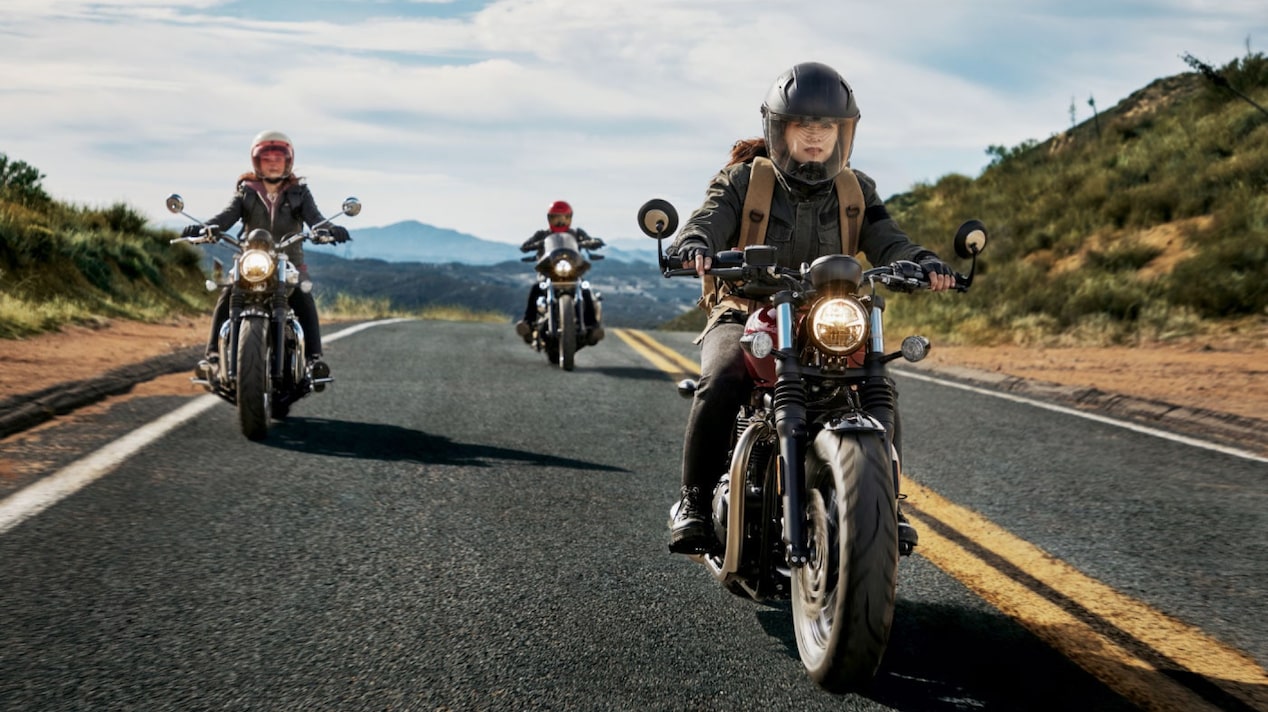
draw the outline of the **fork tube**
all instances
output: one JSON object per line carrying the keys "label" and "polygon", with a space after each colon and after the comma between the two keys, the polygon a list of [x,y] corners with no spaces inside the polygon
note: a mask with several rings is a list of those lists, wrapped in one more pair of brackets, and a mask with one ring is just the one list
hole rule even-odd
{"label": "fork tube", "polygon": [[804,507],[804,452],[806,433],[805,391],[800,372],[793,332],[794,317],[791,294],[783,294],[775,296],[778,348],[775,352],[777,374],[774,399],[775,420],[779,446],[781,483],[783,490],[784,514],[783,521],[787,564],[798,567],[805,565],[809,558],[804,525],[805,516]]}

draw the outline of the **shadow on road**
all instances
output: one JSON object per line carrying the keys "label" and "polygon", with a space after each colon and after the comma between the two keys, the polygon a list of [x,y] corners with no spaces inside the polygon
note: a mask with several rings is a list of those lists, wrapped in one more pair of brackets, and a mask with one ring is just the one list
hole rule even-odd
{"label": "shadow on road", "polygon": [[[898,600],[889,643],[872,685],[862,696],[887,707],[905,711],[1002,710],[1065,710],[1069,709],[1136,710],[1134,706],[1002,614],[947,605]],[[790,658],[800,662],[789,602],[762,605],[754,614],[759,624]]]}
{"label": "shadow on road", "polygon": [[631,380],[654,381],[661,381],[671,385],[675,378],[660,369],[637,367],[592,367],[584,370],[611,377]]}
{"label": "shadow on road", "polygon": [[270,430],[265,445],[308,453],[367,460],[412,462],[422,464],[492,467],[495,462],[513,461],[536,466],[612,472],[628,472],[624,469],[602,464],[528,451],[457,442],[447,438],[388,424],[339,421],[317,418],[296,417],[274,425]]}

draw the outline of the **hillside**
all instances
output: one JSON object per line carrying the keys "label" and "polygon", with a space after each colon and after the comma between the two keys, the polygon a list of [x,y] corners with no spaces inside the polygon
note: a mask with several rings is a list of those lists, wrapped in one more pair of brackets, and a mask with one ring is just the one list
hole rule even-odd
{"label": "hillside", "polygon": [[991,228],[993,241],[982,262],[982,278],[963,299],[896,300],[890,320],[937,333],[943,323],[957,326],[946,336],[959,342],[1125,344],[1195,338],[1216,332],[1262,340],[1268,329],[1268,114],[1268,58],[1253,53],[1221,68],[1217,74],[1251,101],[1195,72],[1162,78],[1070,130],[1008,149],[996,145],[987,150],[994,160],[977,179],[952,174],[888,200],[891,213],[909,233],[949,254],[932,236],[950,236],[961,219],[977,216]]}
{"label": "hillside", "polygon": [[[1251,53],[1217,70],[1224,87],[1197,72],[1162,78],[1071,129],[1012,147],[989,146],[992,163],[976,178],[953,174],[888,199],[890,211],[915,240],[950,256],[949,238],[963,218],[981,218],[992,230],[992,243],[980,266],[980,280],[968,295],[917,295],[890,300],[890,328],[896,332],[919,330],[946,344],[1137,344],[1219,337],[1268,344],[1268,110],[1268,59]],[[168,244],[172,232],[147,227],[138,213],[124,204],[102,209],[60,204],[43,193],[38,169],[0,155],[0,336],[9,338],[112,317],[149,320],[210,309],[199,267],[207,265],[207,253]],[[330,305],[342,294],[385,302],[399,310],[456,305],[513,318],[521,310],[532,272],[515,247],[411,221],[393,226],[354,230],[354,241],[342,247],[309,250],[321,300]],[[698,292],[694,280],[663,280],[649,262],[653,242],[641,247],[613,247],[592,272],[612,325],[645,327],[672,320],[668,328],[698,328],[703,316],[691,307]],[[370,255],[381,259],[340,259]]]}

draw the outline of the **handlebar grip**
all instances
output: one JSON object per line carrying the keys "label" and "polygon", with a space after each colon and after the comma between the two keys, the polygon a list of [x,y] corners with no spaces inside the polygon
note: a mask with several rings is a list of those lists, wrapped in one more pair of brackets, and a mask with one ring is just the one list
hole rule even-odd
{"label": "handlebar grip", "polygon": [[666,269],[663,273],[665,277],[694,276],[697,276],[697,271],[693,268],[677,268],[673,269]]}

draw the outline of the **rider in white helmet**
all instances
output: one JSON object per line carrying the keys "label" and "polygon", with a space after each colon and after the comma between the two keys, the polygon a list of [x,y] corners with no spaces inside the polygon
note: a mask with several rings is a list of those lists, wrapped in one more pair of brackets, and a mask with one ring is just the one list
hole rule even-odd
{"label": "rider in white helmet", "polygon": [[[242,235],[258,228],[266,229],[277,239],[302,230],[305,223],[312,226],[325,221],[305,181],[293,174],[294,154],[293,144],[287,135],[278,130],[260,132],[251,143],[250,156],[253,171],[239,176],[234,196],[226,208],[207,222],[223,231],[242,221]],[[304,331],[305,348],[314,378],[324,378],[330,375],[329,367],[322,359],[322,347],[316,305],[310,293],[296,288],[288,300]],[[209,372],[217,367],[219,329],[229,312],[228,290],[222,290],[213,318],[206,359],[200,365],[200,370]],[[307,277],[301,241],[285,248],[289,260]],[[332,225],[327,228],[338,243],[349,239],[348,231],[342,226]],[[190,225],[181,233],[187,237],[201,234],[201,225]]]}

